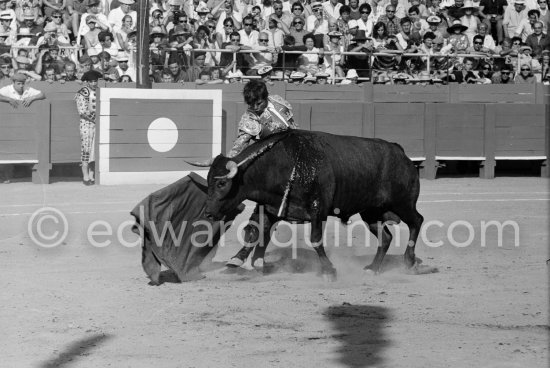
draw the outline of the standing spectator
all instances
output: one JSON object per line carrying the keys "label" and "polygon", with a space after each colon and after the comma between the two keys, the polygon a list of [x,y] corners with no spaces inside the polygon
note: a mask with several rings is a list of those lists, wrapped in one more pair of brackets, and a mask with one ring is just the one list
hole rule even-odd
{"label": "standing spectator", "polygon": [[[333,31],[328,34],[329,39],[329,43],[325,45],[324,49],[325,53],[324,61],[325,71],[335,77],[343,78],[344,76],[343,66],[345,61],[344,57],[342,56],[342,52],[344,52],[344,46],[340,42],[342,35],[339,31]],[[334,70],[331,68],[334,62]]]}
{"label": "standing spectator", "polygon": [[82,15],[86,13],[87,9],[87,0],[67,0],[67,10],[71,20],[71,28],[74,39],[76,39],[80,28],[80,24]]}
{"label": "standing spectator", "polygon": [[371,0],[370,2],[369,0],[371,11],[371,15],[370,17],[373,23],[373,24],[378,22],[380,17],[385,14],[387,4],[385,0]]}
{"label": "standing spectator", "polygon": [[328,0],[323,3],[322,6],[326,17],[329,22],[336,22],[336,21],[340,16],[340,10],[342,6],[342,4],[337,0]]}
{"label": "standing spectator", "polygon": [[507,0],[481,0],[478,13],[481,18],[482,16],[483,22],[490,30],[493,24],[496,26],[497,36],[497,41],[500,45],[504,39],[503,18],[506,6],[508,5]]}
{"label": "standing spectator", "polygon": [[69,30],[66,24],[64,23],[63,14],[69,14],[67,13],[63,13],[60,11],[54,11],[51,16],[52,21],[47,24],[53,24],[56,28],[56,38],[59,45],[70,45],[70,39]]}
{"label": "standing spectator", "polygon": [[119,30],[114,30],[116,44],[119,50],[122,50],[126,52],[131,52],[130,46],[128,42],[128,34],[134,31],[133,25],[134,26],[132,17],[129,15],[124,15],[123,20],[122,26]]}
{"label": "standing spectator", "polygon": [[133,0],[119,0],[120,6],[110,11],[108,17],[108,21],[111,27],[111,28],[115,28],[120,29],[122,26],[122,21],[125,15],[130,15],[133,20],[133,24],[137,24],[137,12],[131,9],[131,6],[136,2]]}
{"label": "standing spectator", "polygon": [[113,42],[114,38],[112,33],[108,31],[101,31],[98,35],[98,39],[100,44],[102,48],[102,52],[108,52],[111,56],[115,57],[118,53],[119,49],[116,43]]}
{"label": "standing spectator", "polygon": [[10,81],[13,74],[12,65],[12,61],[6,58],[0,58],[0,85],[4,85],[5,82]]}
{"label": "standing spectator", "polygon": [[525,7],[525,0],[514,0],[513,6],[508,6],[504,13],[503,21],[504,33],[505,37],[510,38],[514,37],[517,29],[523,19],[527,19],[527,11]]}
{"label": "standing spectator", "polygon": [[[289,28],[294,17],[288,12],[283,12],[283,4],[279,1],[275,1],[273,8],[274,10],[273,14],[270,15],[270,18],[277,20],[277,25],[280,30],[285,34],[289,34]],[[336,0],[331,0],[334,1]]]}
{"label": "standing spectator", "polygon": [[99,41],[98,36],[102,29],[96,28],[97,20],[95,16],[89,15],[86,19],[87,24],[89,31],[84,34],[83,39],[83,44],[88,54],[92,49],[98,53],[102,51],[102,47]]}
{"label": "standing spectator", "polygon": [[0,0],[0,20],[3,18],[7,18],[10,20],[8,24],[4,24],[15,30],[15,33],[17,30],[17,23],[16,19],[17,17],[15,12],[11,7],[7,7],[9,2],[11,6],[11,0]]}
{"label": "standing spectator", "polygon": [[522,42],[525,42],[528,36],[533,33],[533,29],[534,25],[538,20],[540,13],[538,10],[533,9],[528,11],[527,15],[527,19],[523,19],[520,23],[515,32],[515,36],[521,38]]}
{"label": "standing spectator", "polygon": [[513,74],[513,69],[511,65],[505,64],[501,69],[499,72],[493,73],[492,77],[491,79],[493,84],[513,84],[515,83],[512,76]]}
{"label": "standing spectator", "polygon": [[545,51],[542,55],[541,60],[541,81],[547,85],[549,81],[550,83],[550,53]]}
{"label": "standing spectator", "polygon": [[541,58],[543,50],[550,50],[550,37],[546,34],[543,33],[543,26],[542,22],[538,21],[533,25],[533,34],[529,35],[526,40],[525,45],[532,47],[532,56],[536,58]]}
{"label": "standing spectator", "polygon": [[5,102],[10,104],[13,108],[17,108],[21,105],[28,108],[34,101],[46,99],[44,93],[31,87],[25,85],[28,78],[28,76],[18,71],[12,76],[13,83],[0,89],[0,102]]}
{"label": "standing spectator", "polygon": [[110,30],[110,26],[106,16],[100,12],[100,0],[89,0],[87,4],[87,12],[82,15],[78,31],[77,38],[77,43],[80,44],[80,38],[86,35],[91,29],[88,24],[88,18],[92,16],[95,21],[95,29],[98,29],[99,31],[106,30]]}
{"label": "standing spectator", "polygon": [[550,24],[550,13],[548,10],[548,3],[547,5],[548,0],[538,0],[538,4],[540,13],[540,17],[539,19],[543,24],[543,28],[544,26],[543,32],[547,34],[548,30],[547,25]]}
{"label": "standing spectator", "polygon": [[532,72],[531,66],[528,64],[521,64],[520,71],[516,76],[514,80],[516,84],[534,84],[536,83],[536,79]]}
{"label": "standing spectator", "polygon": [[[359,0],[349,0],[349,4],[348,5],[350,8],[350,19],[357,20],[361,17],[360,10],[360,5]],[[318,81],[317,79],[317,84],[319,84]]]}
{"label": "standing spectator", "polygon": [[450,19],[451,23],[455,21],[455,20],[459,20],[462,15],[463,15],[463,11],[462,8],[464,4],[464,0],[455,0],[453,5],[447,7],[447,14]]}
{"label": "standing spectator", "polygon": [[88,71],[82,76],[82,80],[86,85],[76,93],[75,98],[80,119],[79,130],[80,128],[81,156],[81,166],[83,177],[83,184],[87,186],[94,184],[94,165],[92,164],[95,160],[95,147],[94,143],[95,139],[96,100],[96,92],[98,81],[103,75],[97,71]]}

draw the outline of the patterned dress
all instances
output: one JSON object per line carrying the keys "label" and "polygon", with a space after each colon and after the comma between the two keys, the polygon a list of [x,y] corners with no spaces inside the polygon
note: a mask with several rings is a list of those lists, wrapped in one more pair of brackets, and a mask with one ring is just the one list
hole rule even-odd
{"label": "patterned dress", "polygon": [[235,157],[247,147],[260,139],[264,139],[270,135],[275,133],[290,129],[297,129],[298,127],[294,120],[291,105],[281,97],[277,95],[272,95],[268,97],[268,105],[262,114],[258,116],[254,113],[250,111],[246,111],[243,115],[238,125],[238,136],[234,143],[233,147],[227,157]]}
{"label": "patterned dress", "polygon": [[81,151],[81,162],[86,163],[92,162],[95,160],[94,153],[96,105],[96,95],[95,91],[88,87],[84,87],[78,91],[75,97],[78,112],[80,116],[80,129]]}

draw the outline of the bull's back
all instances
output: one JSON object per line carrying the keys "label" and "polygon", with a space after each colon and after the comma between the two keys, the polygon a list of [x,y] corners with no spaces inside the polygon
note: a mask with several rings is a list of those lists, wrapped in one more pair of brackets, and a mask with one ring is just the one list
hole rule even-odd
{"label": "bull's back", "polygon": [[416,201],[419,189],[418,174],[414,165],[400,145],[379,139],[335,135],[321,132],[301,131],[294,132],[302,138],[302,152],[310,151],[315,152],[323,157],[322,169],[319,175],[319,182],[332,186],[332,206],[348,212],[357,212],[366,206],[378,207],[401,201]]}

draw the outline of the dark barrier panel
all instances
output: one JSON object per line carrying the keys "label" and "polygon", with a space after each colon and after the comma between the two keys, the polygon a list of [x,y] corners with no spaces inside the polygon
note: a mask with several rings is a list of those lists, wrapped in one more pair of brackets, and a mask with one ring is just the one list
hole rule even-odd
{"label": "dark barrier panel", "polygon": [[15,108],[6,103],[0,103],[0,164],[29,163],[33,163],[32,179],[34,183],[49,183],[49,171],[51,167],[49,162],[50,142],[50,104],[46,101],[38,101],[26,108],[22,106]]}
{"label": "dark barrier panel", "polygon": [[355,101],[365,101],[365,88],[369,87],[365,85],[317,85],[313,86],[305,85],[298,85],[289,83],[285,85],[286,94],[283,97],[290,101],[317,101],[322,100]]}
{"label": "dark barrier panel", "polygon": [[53,100],[51,103],[51,156],[50,154],[51,163],[71,163],[80,161],[80,144],[79,125],[80,121],[76,106],[75,100]]}

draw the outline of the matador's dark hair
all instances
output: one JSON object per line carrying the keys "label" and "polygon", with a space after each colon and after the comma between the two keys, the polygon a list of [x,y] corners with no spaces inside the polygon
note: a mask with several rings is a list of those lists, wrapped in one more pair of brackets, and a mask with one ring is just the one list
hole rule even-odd
{"label": "matador's dark hair", "polygon": [[268,98],[268,91],[266,85],[263,81],[252,79],[244,86],[243,93],[244,99],[247,104],[250,105],[257,101],[259,99],[264,99],[264,100]]}

